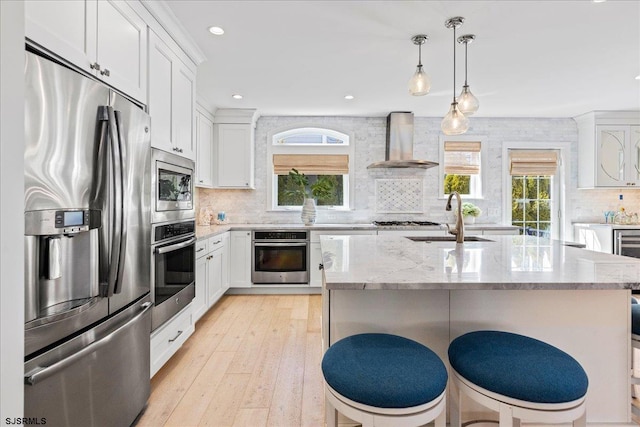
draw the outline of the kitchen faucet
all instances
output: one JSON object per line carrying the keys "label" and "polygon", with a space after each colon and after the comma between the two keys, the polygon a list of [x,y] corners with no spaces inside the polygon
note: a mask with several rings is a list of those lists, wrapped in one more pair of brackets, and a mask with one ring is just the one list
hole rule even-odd
{"label": "kitchen faucet", "polygon": [[445,224],[449,233],[456,236],[456,243],[463,243],[464,237],[464,226],[462,214],[462,203],[460,194],[456,190],[449,195],[445,210],[448,211],[452,211],[451,201],[453,196],[455,195],[457,200],[457,211],[456,226],[454,230],[451,230],[449,224]]}

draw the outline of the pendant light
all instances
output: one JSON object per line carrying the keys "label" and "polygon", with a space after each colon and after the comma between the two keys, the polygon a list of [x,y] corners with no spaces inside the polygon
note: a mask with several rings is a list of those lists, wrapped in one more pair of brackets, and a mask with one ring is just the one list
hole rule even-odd
{"label": "pendant light", "polygon": [[453,99],[449,111],[442,121],[441,124],[441,129],[445,135],[459,135],[464,133],[468,130],[469,122],[463,113],[459,110],[456,98],[456,83],[455,85],[456,65],[455,56],[456,40],[455,33],[457,28],[461,26],[464,21],[464,17],[456,17],[448,19],[445,23],[446,27],[454,30],[453,45]]}
{"label": "pendant light", "polygon": [[410,94],[414,96],[422,96],[429,93],[431,84],[430,79],[423,69],[423,66],[421,62],[421,46],[428,40],[428,36],[423,34],[412,36],[411,39],[415,45],[418,45],[419,49],[419,60],[416,71],[410,80],[408,86]]}
{"label": "pendant light", "polygon": [[457,40],[460,43],[465,45],[465,81],[461,92],[457,100],[458,102],[459,109],[464,115],[468,116],[473,114],[479,109],[479,101],[471,92],[467,80],[467,45],[475,40],[475,35],[468,34],[460,36]]}

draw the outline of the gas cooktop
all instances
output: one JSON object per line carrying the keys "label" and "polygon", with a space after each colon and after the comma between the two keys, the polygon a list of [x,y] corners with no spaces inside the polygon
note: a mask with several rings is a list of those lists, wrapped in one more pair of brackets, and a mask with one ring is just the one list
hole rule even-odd
{"label": "gas cooktop", "polygon": [[389,227],[398,226],[439,226],[440,224],[435,222],[427,221],[417,221],[407,220],[405,221],[373,221],[373,224],[377,226]]}

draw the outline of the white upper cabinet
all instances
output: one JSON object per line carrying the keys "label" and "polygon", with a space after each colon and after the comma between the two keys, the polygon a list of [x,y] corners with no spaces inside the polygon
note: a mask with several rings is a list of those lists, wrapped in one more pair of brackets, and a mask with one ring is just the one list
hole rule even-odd
{"label": "white upper cabinet", "polygon": [[256,109],[217,109],[214,121],[214,188],[223,188],[254,189],[254,133],[256,118]]}
{"label": "white upper cabinet", "polygon": [[253,156],[252,130],[251,125],[243,124],[216,124],[217,158],[217,186],[227,188],[254,188],[253,170],[254,166]]}
{"label": "white upper cabinet", "polygon": [[206,111],[196,108],[196,147],[197,151],[196,160],[196,186],[211,188],[213,185],[213,122],[209,115]]}
{"label": "white upper cabinet", "polygon": [[180,63],[181,66],[177,68],[174,75],[173,86],[175,90],[173,98],[174,102],[173,113],[175,128],[175,140],[176,150],[180,155],[194,160],[195,154],[195,116],[196,80],[195,73]]}
{"label": "white upper cabinet", "polygon": [[[640,147],[638,147],[640,140],[637,135],[640,126],[610,126],[602,125],[596,127],[597,186],[610,186],[614,187],[639,185],[640,181],[639,165]],[[635,140],[631,137],[635,135]]]}
{"label": "white upper cabinet", "polygon": [[176,154],[191,159],[195,158],[195,65],[187,66],[173,50],[153,31],[149,29],[149,86],[148,111],[151,118],[151,145],[156,148]]}
{"label": "white upper cabinet", "polygon": [[583,188],[608,187],[640,187],[640,112],[595,112],[576,117],[579,134],[578,165],[578,187]]}
{"label": "white upper cabinet", "polygon": [[149,86],[148,111],[152,119],[151,134],[152,145],[157,148],[167,151],[171,151],[174,146],[173,141],[172,112],[172,79],[175,57],[168,47],[150,30],[149,35]]}
{"label": "white upper cabinet", "polygon": [[45,1],[27,0],[25,4],[26,24],[26,35],[29,39],[95,76],[101,80],[142,103],[146,103],[147,73],[147,32],[145,23],[125,1],[105,0],[87,0],[67,1],[49,0]]}

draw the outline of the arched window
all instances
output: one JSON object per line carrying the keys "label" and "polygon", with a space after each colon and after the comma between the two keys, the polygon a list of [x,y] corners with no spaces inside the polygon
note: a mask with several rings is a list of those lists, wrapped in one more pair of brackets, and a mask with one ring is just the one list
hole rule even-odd
{"label": "arched window", "polygon": [[270,198],[273,210],[299,209],[305,197],[314,197],[319,208],[349,209],[352,204],[350,198],[350,171],[353,159],[349,135],[334,130],[314,127],[305,127],[287,130],[273,135],[268,157],[269,169],[273,182]]}

